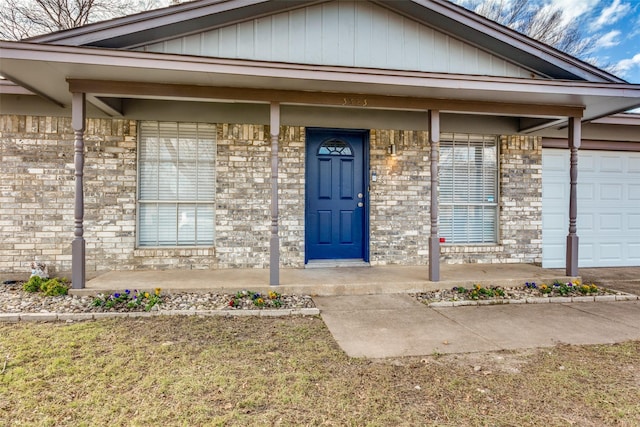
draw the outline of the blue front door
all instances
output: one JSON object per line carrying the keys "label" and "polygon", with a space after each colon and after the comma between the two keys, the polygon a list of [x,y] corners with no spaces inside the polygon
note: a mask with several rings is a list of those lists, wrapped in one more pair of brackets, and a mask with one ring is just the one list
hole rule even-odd
{"label": "blue front door", "polygon": [[306,140],[307,151],[306,174],[306,216],[305,220],[306,260],[327,259],[362,259],[366,261],[366,223],[367,201],[365,189],[365,147],[369,131],[351,130],[307,129]]}

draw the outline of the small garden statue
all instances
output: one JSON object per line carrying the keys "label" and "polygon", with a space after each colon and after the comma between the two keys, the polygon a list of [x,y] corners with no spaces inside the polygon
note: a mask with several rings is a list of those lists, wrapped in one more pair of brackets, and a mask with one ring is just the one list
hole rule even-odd
{"label": "small garden statue", "polygon": [[43,279],[49,279],[48,268],[46,264],[41,262],[36,259],[31,264],[31,277],[37,276]]}

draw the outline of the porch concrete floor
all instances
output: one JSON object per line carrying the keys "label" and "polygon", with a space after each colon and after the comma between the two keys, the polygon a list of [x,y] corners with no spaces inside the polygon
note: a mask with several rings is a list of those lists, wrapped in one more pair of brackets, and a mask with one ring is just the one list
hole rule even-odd
{"label": "porch concrete floor", "polygon": [[113,292],[125,289],[134,289],[145,290],[159,287],[166,293],[185,292],[233,293],[246,289],[262,292],[275,289],[279,292],[286,294],[325,295],[350,295],[387,294],[425,291],[477,284],[497,286],[516,286],[528,281],[536,282],[568,279],[561,270],[551,270],[528,264],[442,264],[441,269],[441,281],[433,282],[428,280],[428,266],[385,266],[300,269],[282,268],[280,272],[280,285],[276,287],[269,286],[269,269],[175,270],[117,271],[106,272],[88,281],[84,289],[71,290],[76,295]]}

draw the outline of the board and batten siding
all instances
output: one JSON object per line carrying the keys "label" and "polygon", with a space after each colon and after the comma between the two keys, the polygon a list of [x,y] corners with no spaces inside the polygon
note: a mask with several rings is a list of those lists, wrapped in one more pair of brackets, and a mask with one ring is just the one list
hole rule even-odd
{"label": "board and batten siding", "polygon": [[142,51],[177,54],[320,65],[328,65],[433,72],[531,78],[533,72],[460,40],[369,2],[355,1],[335,1],[259,18],[253,20],[139,47]]}

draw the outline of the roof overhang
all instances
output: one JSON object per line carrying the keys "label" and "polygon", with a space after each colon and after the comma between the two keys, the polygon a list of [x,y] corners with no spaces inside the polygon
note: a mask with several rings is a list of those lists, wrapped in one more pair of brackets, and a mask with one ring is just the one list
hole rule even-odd
{"label": "roof overhang", "polygon": [[[326,104],[351,107],[420,110],[437,109],[447,112],[471,112],[521,117],[539,117],[559,119],[569,116],[592,120],[640,106],[640,85],[531,79],[504,78],[327,66],[319,66],[186,56],[119,50],[12,42],[0,42],[1,58],[0,73],[24,88],[62,106],[71,105],[71,90],[84,91],[91,96],[114,98],[150,98],[210,101],[235,99],[250,102],[278,102],[309,105]],[[82,81],[84,86],[70,87],[69,82],[77,85]],[[327,97],[330,101],[320,102]]]}

